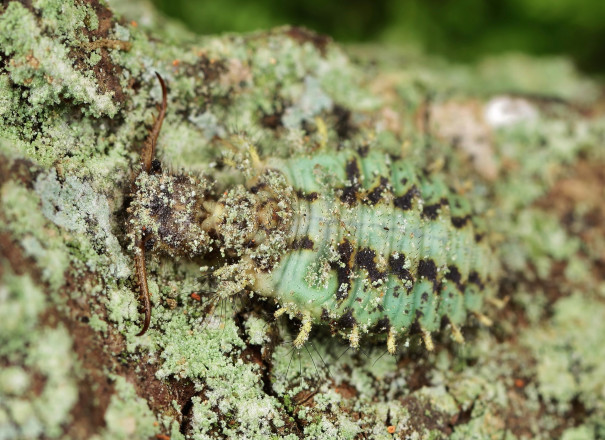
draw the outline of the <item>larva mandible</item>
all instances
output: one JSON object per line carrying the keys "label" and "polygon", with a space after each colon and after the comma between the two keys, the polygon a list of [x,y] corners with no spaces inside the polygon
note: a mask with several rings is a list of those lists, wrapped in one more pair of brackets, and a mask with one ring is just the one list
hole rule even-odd
{"label": "larva mandible", "polygon": [[497,268],[490,246],[473,225],[468,201],[448,188],[442,179],[417,173],[405,160],[390,161],[385,153],[373,150],[364,155],[351,151],[328,151],[285,159],[272,158],[261,160],[253,149],[249,153],[253,170],[245,185],[236,185],[215,196],[208,178],[164,174],[155,170],[154,149],[166,108],[166,86],[158,74],[162,86],[163,102],[142,154],[142,169],[136,180],[133,200],[129,209],[129,227],[140,291],[144,298],[145,320],[140,335],[149,328],[150,308],[145,265],[145,250],[153,247],[172,256],[202,256],[218,249],[223,265],[212,273],[218,284],[217,295],[226,299],[247,288],[264,297],[273,297],[279,306],[276,316],[286,313],[301,320],[301,328],[293,344],[300,348],[308,338],[313,323],[326,323],[349,340],[351,347],[358,347],[361,335],[372,332],[387,333],[387,351],[395,353],[397,336],[408,333],[413,325],[420,329],[427,349],[433,349],[431,333],[439,329],[443,318],[448,319],[454,340],[463,341],[460,327],[472,313],[484,322],[489,321],[481,312],[486,294],[493,284]]}

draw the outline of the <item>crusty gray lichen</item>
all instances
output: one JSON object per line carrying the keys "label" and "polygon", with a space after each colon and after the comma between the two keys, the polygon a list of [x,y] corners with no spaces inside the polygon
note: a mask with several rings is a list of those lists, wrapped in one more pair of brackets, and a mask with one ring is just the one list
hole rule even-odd
{"label": "crusty gray lichen", "polygon": [[[566,61],[509,57],[488,59],[474,69],[383,49],[356,49],[359,60],[378,60],[373,66],[357,66],[337,44],[300,28],[285,28],[246,35],[198,37],[157,15],[145,2],[123,19],[99,2],[32,1],[30,6],[10,1],[0,12],[0,438],[136,438],[159,434],[177,438],[508,438],[605,438],[602,324],[605,320],[603,176],[605,125],[596,93],[602,86],[578,75]],[[154,311],[151,331],[137,338],[140,317],[132,272],[126,211],[143,141],[162,95],[153,72],[158,71],[169,84],[168,114],[158,144],[158,155],[166,169],[211,177],[218,195],[242,182],[240,176],[253,166],[248,155],[253,146],[262,158],[285,157],[322,148],[381,149],[446,177],[451,186],[469,195],[478,208],[488,213],[483,230],[497,244],[505,275],[498,289],[508,303],[491,309],[492,329],[477,325],[465,330],[466,345],[456,345],[443,338],[429,354],[415,337],[408,340],[396,356],[383,355],[382,348],[367,340],[356,353],[319,328],[302,350],[292,352],[288,342],[297,332],[284,320],[275,323],[268,303],[244,297],[240,303],[204,304],[206,284],[199,274],[202,262],[156,255],[148,258],[149,284]]]}

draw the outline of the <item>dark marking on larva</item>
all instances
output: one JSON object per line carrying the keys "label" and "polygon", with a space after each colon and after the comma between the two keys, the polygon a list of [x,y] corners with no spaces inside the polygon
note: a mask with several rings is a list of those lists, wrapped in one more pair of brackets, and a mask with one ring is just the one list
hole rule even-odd
{"label": "dark marking on larva", "polygon": [[314,242],[307,236],[302,237],[302,238],[294,240],[291,245],[291,249],[296,250],[302,249],[307,250],[313,250],[314,246]]}
{"label": "dark marking on larva", "polygon": [[306,193],[299,189],[296,193],[298,198],[312,203],[313,202],[318,199],[319,196],[317,192]]}
{"label": "dark marking on larva", "polygon": [[262,256],[252,256],[251,259],[254,263],[257,268],[263,272],[267,273],[271,271],[274,267],[274,263],[270,261],[268,261],[262,258]]}
{"label": "dark marking on larva", "polygon": [[478,233],[474,235],[474,239],[476,243],[480,243],[483,239],[484,238],[484,234],[480,233]]}
{"label": "dark marking on larva", "polygon": [[392,293],[394,298],[399,298],[401,287],[397,285],[393,287],[393,291]]}
{"label": "dark marking on larva", "polygon": [[457,267],[452,265],[451,265],[449,266],[448,267],[448,271],[446,275],[445,276],[446,279],[451,281],[457,285],[460,290],[461,284],[461,275]]}
{"label": "dark marking on larva", "polygon": [[435,283],[437,279],[437,269],[434,261],[430,259],[419,260],[418,271],[418,278],[423,277]]}
{"label": "dark marking on larva", "polygon": [[359,165],[356,159],[352,159],[347,162],[345,170],[347,179],[349,181],[349,185],[345,186],[342,190],[342,194],[340,198],[342,202],[346,203],[352,206],[356,203],[358,195],[360,188],[360,181],[361,177],[360,172]]}
{"label": "dark marking on larva", "polygon": [[261,190],[267,187],[267,183],[264,181],[262,181],[258,183],[250,188],[250,192],[253,194],[256,194]]}
{"label": "dark marking on larva", "polygon": [[423,216],[431,220],[434,220],[438,218],[442,206],[444,206],[448,204],[448,203],[447,199],[443,198],[440,201],[434,204],[429,205],[425,205],[423,209]]}
{"label": "dark marking on larva", "polygon": [[385,191],[388,191],[389,185],[389,181],[386,177],[382,176],[380,178],[379,184],[368,193],[365,200],[369,205],[376,205],[382,198]]}
{"label": "dark marking on larva", "polygon": [[[405,256],[400,253],[397,259],[392,254],[389,258],[389,266],[392,274],[396,276],[402,281],[404,282],[404,286],[410,282],[414,282],[413,277],[411,273],[405,268]],[[398,297],[398,293],[396,296],[395,297]]]}
{"label": "dark marking on larva", "polygon": [[437,202],[437,204],[428,205],[424,205],[422,214],[427,218],[431,220],[435,220],[439,216],[439,212],[441,208],[441,204]]}
{"label": "dark marking on larva", "polygon": [[368,277],[372,283],[376,282],[385,278],[385,273],[380,271],[377,267],[375,259],[376,257],[376,253],[374,250],[367,248],[363,248],[358,251],[356,255],[355,260],[357,266],[366,270],[368,274]]}
{"label": "dark marking on larva", "polygon": [[328,310],[324,308],[322,308],[321,317],[320,319],[325,322],[330,321],[330,314]]}
{"label": "dark marking on larva", "polygon": [[357,149],[357,153],[359,154],[361,158],[363,158],[367,157],[368,153],[369,153],[370,149],[369,145],[363,145]]}
{"label": "dark marking on larva", "polygon": [[471,271],[469,274],[469,282],[477,285],[480,289],[484,289],[484,285],[480,278],[479,274],[475,271]]}
{"label": "dark marking on larva", "polygon": [[414,184],[403,196],[396,197],[394,200],[394,206],[405,211],[411,209],[413,202],[414,198],[420,194],[418,190]]}
{"label": "dark marking on larva", "polygon": [[[351,243],[346,238],[343,242],[339,243],[337,250],[339,257],[338,261],[331,263],[332,269],[336,271],[337,277],[337,286],[336,297],[339,301],[347,297],[351,288],[352,266],[352,257],[354,249]],[[341,288],[343,284],[346,285],[346,289]]]}
{"label": "dark marking on larva", "polygon": [[371,331],[376,334],[378,334],[388,332],[391,326],[390,321],[388,317],[384,317],[377,321],[375,325],[373,327]]}
{"label": "dark marking on larva", "polygon": [[351,328],[355,325],[357,321],[354,317],[352,309],[347,309],[347,311],[338,319],[337,324],[336,323],[338,329],[347,328]]}
{"label": "dark marking on larva", "polygon": [[453,217],[451,218],[451,222],[454,227],[459,229],[465,226],[470,220],[470,215],[467,215],[463,217]]}

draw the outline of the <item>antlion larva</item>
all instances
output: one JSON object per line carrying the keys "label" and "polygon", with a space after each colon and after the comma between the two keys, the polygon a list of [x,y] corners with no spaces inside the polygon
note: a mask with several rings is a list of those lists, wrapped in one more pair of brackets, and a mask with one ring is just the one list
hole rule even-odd
{"label": "antlion larva", "polygon": [[[403,159],[391,160],[386,153],[376,150],[363,155],[353,151],[327,151],[285,159],[271,158],[262,161],[252,148],[248,153],[252,166],[245,184],[232,185],[217,196],[209,179],[153,173],[151,159],[162,116],[162,111],[147,142],[143,170],[136,180],[136,191],[130,209],[130,227],[141,291],[146,297],[145,251],[149,243],[171,255],[202,256],[219,249],[221,266],[213,272],[219,297],[226,298],[248,289],[263,297],[274,298],[280,307],[275,315],[287,314],[301,319],[301,328],[293,344],[299,348],[307,340],[313,324],[325,323],[349,339],[351,346],[357,347],[361,336],[368,333],[387,333],[387,351],[395,353],[397,336],[419,327],[428,350],[433,348],[431,333],[439,329],[443,318],[448,319],[455,341],[463,341],[460,327],[471,313],[487,322],[481,313],[484,299],[494,283],[497,266],[488,242],[474,227],[468,201],[447,187],[443,179],[417,172]],[[149,321],[149,302],[146,298],[146,323],[141,333],[146,331]]]}

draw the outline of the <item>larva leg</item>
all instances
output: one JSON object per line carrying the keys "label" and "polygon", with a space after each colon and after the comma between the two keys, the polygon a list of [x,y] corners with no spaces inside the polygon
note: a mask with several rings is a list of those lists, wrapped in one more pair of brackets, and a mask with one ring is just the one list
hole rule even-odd
{"label": "larva leg", "polygon": [[294,347],[301,348],[308,339],[312,326],[312,320],[310,314],[306,312],[303,316],[299,333],[293,343]]}
{"label": "larva leg", "polygon": [[431,334],[428,330],[421,328],[422,335],[425,345],[426,348],[429,352],[434,350],[434,345]]}
{"label": "larva leg", "polygon": [[483,314],[478,312],[473,312],[475,316],[476,316],[480,323],[488,327],[490,327],[493,325],[493,321],[490,318]]}
{"label": "larva leg", "polygon": [[387,349],[389,353],[389,354],[394,355],[396,351],[396,333],[393,328],[392,326],[389,330],[387,338]]}
{"label": "larva leg", "polygon": [[451,330],[452,332],[452,336],[455,341],[460,344],[464,343],[464,338],[458,326],[451,322],[450,323]]}
{"label": "larva leg", "polygon": [[490,297],[491,298],[486,298],[486,302],[487,302],[495,307],[499,310],[502,310],[506,305],[510,299],[508,296],[502,299]]}
{"label": "larva leg", "polygon": [[359,328],[357,324],[355,324],[352,329],[350,334],[349,337],[350,346],[355,349],[359,348],[359,343],[360,339]]}
{"label": "larva leg", "polygon": [[[293,342],[293,346],[297,349],[300,349],[308,339],[312,326],[312,319],[309,313],[305,313],[302,318],[301,322],[301,326],[299,332],[297,336]],[[274,317],[277,319],[287,312],[289,310],[285,307],[279,309],[274,313]]]}

